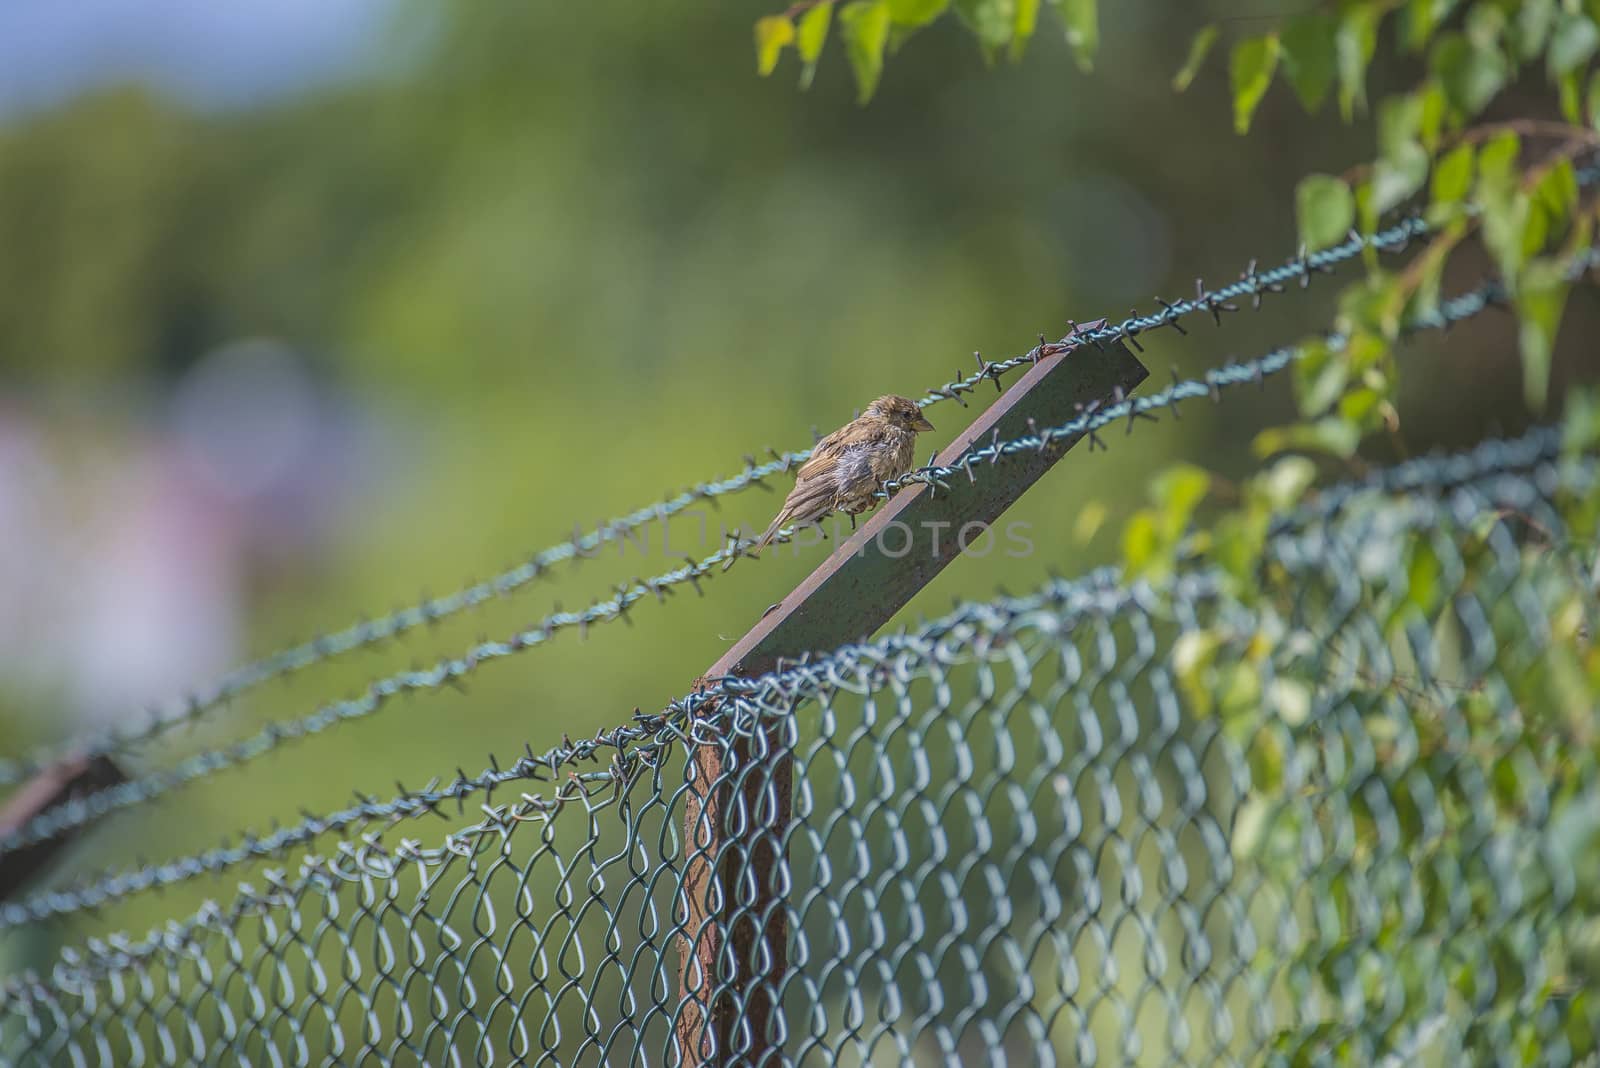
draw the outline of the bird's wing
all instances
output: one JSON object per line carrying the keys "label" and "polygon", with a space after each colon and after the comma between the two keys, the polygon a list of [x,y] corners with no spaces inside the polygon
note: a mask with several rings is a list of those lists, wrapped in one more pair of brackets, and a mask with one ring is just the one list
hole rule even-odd
{"label": "bird's wing", "polygon": [[820,518],[832,510],[837,491],[834,479],[829,477],[800,481],[789,496],[782,511],[788,522],[805,523]]}
{"label": "bird's wing", "polygon": [[815,476],[831,469],[842,458],[855,451],[877,447],[885,443],[893,432],[880,421],[856,420],[819,441],[809,459],[797,470],[796,477],[800,480]]}
{"label": "bird's wing", "polygon": [[846,426],[831,433],[816,443],[810,456],[796,471],[796,477],[799,482],[823,473],[833,464],[850,427]]}
{"label": "bird's wing", "polygon": [[758,549],[769,543],[780,527],[789,523],[803,525],[820,519],[833,510],[836,497],[836,485],[831,473],[825,472],[819,477],[799,480],[786,499],[783,506],[754,547]]}

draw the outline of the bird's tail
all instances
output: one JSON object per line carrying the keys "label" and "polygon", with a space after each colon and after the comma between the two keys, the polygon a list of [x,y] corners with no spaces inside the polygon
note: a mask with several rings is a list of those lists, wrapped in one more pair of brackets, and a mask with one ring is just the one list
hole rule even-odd
{"label": "bird's tail", "polygon": [[773,520],[769,526],[749,551],[758,551],[769,544],[788,517],[788,510],[782,510]]}
{"label": "bird's tail", "polygon": [[723,565],[722,570],[726,571],[739,556],[758,551],[766,546],[776,534],[787,517],[787,511],[781,510],[769,526],[756,542],[748,548],[741,551],[735,548]]}
{"label": "bird's tail", "polygon": [[800,525],[820,520],[831,509],[833,498],[832,486],[821,480],[811,480],[798,483],[770,524],[755,543],[741,553],[732,554],[724,567],[724,571],[736,556],[760,551],[770,543],[785,523],[794,523]]}

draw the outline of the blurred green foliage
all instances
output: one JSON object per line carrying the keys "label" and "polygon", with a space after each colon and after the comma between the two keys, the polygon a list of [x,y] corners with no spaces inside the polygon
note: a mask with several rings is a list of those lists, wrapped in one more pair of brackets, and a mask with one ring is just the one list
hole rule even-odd
{"label": "blurred green foliage", "polygon": [[[751,75],[747,13],[631,4],[408,7],[394,36],[373,41],[379,74],[249,112],[193,114],[136,87],[94,94],[0,130],[0,370],[6,389],[46,413],[61,450],[111,453],[159,420],[164,390],[213,348],[242,336],[282,337],[383,420],[386,467],[352,494],[339,532],[300,556],[253,562],[247,655],[458,584],[679,486],[738,470],[744,453],[801,446],[882,391],[918,392],[971,365],[971,351],[1009,355],[1077,320],[1106,314],[1292,253],[1297,179],[1362,158],[1373,131],[1309,123],[1290,100],[1266,92],[1247,109],[1257,136],[1216,147],[1235,99],[1220,80],[1201,77],[1178,105],[1166,85],[1200,26],[1235,5],[1110,5],[1071,34],[1042,34],[1021,61],[989,69],[956,18],[932,21],[860,110],[846,64],[820,64],[811,96]],[[704,601],[681,596],[585,643],[571,636],[475,678],[469,692],[422,699],[115,822],[78,851],[96,867],[213,844],[221,834],[407,783],[618,722],[679,693],[821,556],[780,553],[714,581]],[[1180,457],[1224,474],[1245,468],[1251,429],[1295,410],[1286,385],[1153,427],[1105,455],[1076,455],[1011,514],[1035,527],[1035,557],[951,568],[906,614],[1118,557],[1117,536],[1075,522],[1086,507],[1134,510],[1153,471]],[[656,535],[648,560],[628,549],[377,653],[329,666],[245,700],[182,744],[206,745],[265,718],[302,714],[394,667],[451,653],[669,564]],[[1468,441],[1522,421],[1515,327],[1502,324],[1407,353],[1411,371],[1392,387],[1400,431],[1374,451]],[[1157,374],[1267,347],[1334,318],[1333,285],[1229,319],[1226,334],[1148,337],[1146,360]],[[205,885],[121,909],[109,925],[138,929],[220,889]],[[777,496],[746,494],[709,516],[709,526],[764,523]],[[5,725],[8,748],[72,733],[72,723],[19,715]],[[827,32],[819,6],[798,17],[793,44],[815,65]],[[1282,67],[1304,97],[1327,75],[1286,42]],[[1571,342],[1551,360],[1557,386],[1593,366]],[[1377,80],[1399,62],[1358,40],[1339,51],[1378,57]],[[0,680],[0,698],[18,708],[47,701]],[[1092,79],[1076,71],[1097,35],[1102,49]],[[674,543],[700,548],[694,523],[674,526]],[[1259,38],[1225,21],[1219,45]],[[940,444],[960,429],[954,411],[938,418]],[[1300,197],[1321,220],[1334,196]],[[1572,301],[1577,336],[1595,308]],[[1468,277],[1486,264],[1462,255],[1454,271]]]}

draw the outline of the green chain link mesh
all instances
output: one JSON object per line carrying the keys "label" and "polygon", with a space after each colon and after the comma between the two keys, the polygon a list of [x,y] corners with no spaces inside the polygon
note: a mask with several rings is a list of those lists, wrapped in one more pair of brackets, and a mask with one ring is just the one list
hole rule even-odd
{"label": "green chain link mesh", "polygon": [[438,845],[348,845],[145,936],[91,940],[42,973],[10,976],[0,995],[0,1055],[14,1064],[672,1065],[689,1063],[1122,1065],[1570,1063],[1594,1054],[1600,1014],[1600,805],[1594,459],[1574,457],[1394,494],[1362,492],[1279,519],[1260,556],[1239,565],[1220,527],[1171,573],[1130,581],[1110,572],[959,610],[916,631],[838,650],[739,691],[614,760],[610,779],[580,778],[499,807]]}

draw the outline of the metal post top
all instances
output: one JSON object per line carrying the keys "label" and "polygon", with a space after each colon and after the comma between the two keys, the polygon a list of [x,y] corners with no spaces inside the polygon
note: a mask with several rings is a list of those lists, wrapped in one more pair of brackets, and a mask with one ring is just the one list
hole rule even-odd
{"label": "metal post top", "polygon": [[[1077,441],[1073,438],[1055,441],[1041,451],[1006,457],[974,480],[954,479],[948,490],[919,483],[900,490],[715,663],[703,679],[730,675],[755,676],[775,669],[780,659],[790,660],[871,636],[960,553],[955,532],[970,523],[992,524]],[[1129,392],[1148,376],[1147,370],[1120,341],[1097,346],[1065,345],[1040,359],[938,455],[935,464],[951,467],[974,447],[1066,423],[1091,406]],[[1102,320],[1078,326],[1079,333],[1104,325]]]}

